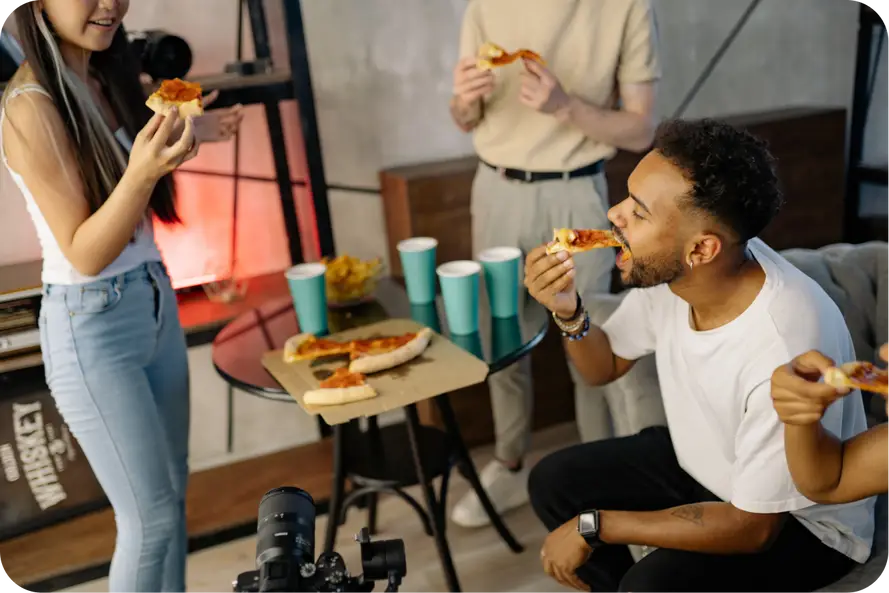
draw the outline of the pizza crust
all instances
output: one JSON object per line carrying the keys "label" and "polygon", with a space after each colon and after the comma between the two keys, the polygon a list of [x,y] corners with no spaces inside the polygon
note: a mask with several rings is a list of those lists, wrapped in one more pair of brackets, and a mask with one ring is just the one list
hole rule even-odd
{"label": "pizza crust", "polygon": [[841,369],[834,367],[828,367],[823,373],[824,384],[840,389],[852,387],[851,383],[846,373]]}
{"label": "pizza crust", "polygon": [[203,108],[201,99],[196,99],[186,102],[176,103],[164,101],[157,93],[150,95],[145,104],[154,112],[160,114],[166,114],[175,105],[178,109],[178,113],[179,117],[184,118],[191,116],[195,117],[203,115]]}
{"label": "pizza crust", "polygon": [[425,351],[432,337],[432,330],[428,328],[422,328],[410,342],[392,351],[378,354],[364,355],[350,362],[349,371],[355,373],[368,374],[390,369],[405,363],[417,357]]}
{"label": "pizza crust", "polygon": [[553,254],[562,251],[566,251],[573,252],[570,244],[576,237],[576,236],[572,229],[562,228],[564,229],[553,229],[553,240],[547,245],[547,254]]}
{"label": "pizza crust", "polygon": [[367,384],[342,388],[321,388],[305,392],[303,396],[304,405],[323,406],[341,405],[369,399],[376,397],[377,393],[373,387]]}
{"label": "pizza crust", "polygon": [[489,42],[485,42],[479,49],[478,53],[477,68],[480,70],[492,70],[495,66],[491,58],[496,58],[505,54],[505,50],[499,46]]}
{"label": "pizza crust", "polygon": [[305,342],[314,338],[314,334],[304,333],[290,337],[285,343],[283,353],[283,361],[286,363],[291,363],[303,360],[309,360],[318,356],[316,355],[299,355],[298,352],[299,347]]}

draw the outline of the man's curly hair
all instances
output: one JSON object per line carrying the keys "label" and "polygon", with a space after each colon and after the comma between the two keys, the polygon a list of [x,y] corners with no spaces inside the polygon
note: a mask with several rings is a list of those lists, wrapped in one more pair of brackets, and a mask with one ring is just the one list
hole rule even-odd
{"label": "man's curly hair", "polygon": [[655,135],[654,149],[683,171],[693,187],[687,198],[690,205],[707,213],[736,233],[738,239],[743,242],[759,235],[780,210],[783,200],[775,169],[775,160],[768,150],[766,142],[747,132],[739,130],[725,123],[710,119],[697,121],[671,120],[660,125]]}

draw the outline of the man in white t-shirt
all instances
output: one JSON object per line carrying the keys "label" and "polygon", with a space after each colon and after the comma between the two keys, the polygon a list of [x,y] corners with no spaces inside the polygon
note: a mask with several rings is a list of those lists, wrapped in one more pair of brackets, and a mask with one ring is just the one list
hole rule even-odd
{"label": "man in white t-shirt", "polygon": [[[574,262],[568,254],[547,255],[543,247],[528,255],[525,273],[530,294],[552,311],[574,363],[588,383],[599,386],[620,378],[642,357],[654,352],[668,426],[648,429],[634,436],[582,444],[548,456],[532,470],[529,485],[532,507],[551,532],[540,552],[545,571],[563,584],[581,589],[647,591],[806,591],[827,586],[869,557],[873,534],[873,499],[840,506],[816,505],[798,492],[788,471],[781,423],[771,402],[770,377],[777,366],[813,348],[840,362],[855,360],[852,342],[841,313],[825,292],[756,237],[779,211],[781,200],[772,157],[759,139],[724,124],[707,120],[699,122],[669,121],[659,129],[653,150],[645,156],[628,180],[629,196],[607,214],[631,257],[617,260],[623,282],[633,288],[602,328],[592,326],[574,287]],[[826,429],[845,440],[867,429],[860,394],[853,394],[833,404],[822,419]],[[626,545],[649,546],[655,550],[635,565]]]}

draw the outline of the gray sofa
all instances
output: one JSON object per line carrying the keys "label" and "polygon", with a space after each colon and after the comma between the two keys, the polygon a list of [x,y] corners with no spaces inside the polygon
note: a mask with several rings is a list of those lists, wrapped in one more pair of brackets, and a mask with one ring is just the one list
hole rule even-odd
{"label": "gray sofa", "polygon": [[[781,252],[789,261],[821,285],[842,311],[860,359],[877,361],[879,347],[887,341],[887,243],[883,242],[872,242],[859,245],[837,244],[816,250],[794,249]],[[631,372],[616,382],[598,389],[593,401],[577,401],[577,419],[581,438],[586,441],[633,434],[647,427],[666,424],[653,355],[637,362]],[[877,529],[871,560],[828,589],[832,591],[860,591],[876,581],[887,564],[887,500],[885,494],[877,500]],[[588,305],[592,323],[600,324],[606,320],[621,302],[622,295],[603,295]],[[884,420],[885,402],[876,397],[868,408],[871,423]],[[608,426],[595,416],[603,410],[610,414],[611,434],[601,434],[602,426]],[[636,547],[632,552],[637,559],[648,551]]]}

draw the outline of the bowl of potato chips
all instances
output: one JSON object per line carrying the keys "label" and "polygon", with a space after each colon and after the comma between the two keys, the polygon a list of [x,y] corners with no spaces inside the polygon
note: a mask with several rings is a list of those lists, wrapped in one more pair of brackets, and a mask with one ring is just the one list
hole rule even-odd
{"label": "bowl of potato chips", "polygon": [[326,288],[328,304],[334,307],[344,307],[357,305],[372,300],[374,291],[383,266],[380,258],[365,260],[347,255],[341,255],[335,258],[325,258],[321,260],[326,266]]}

